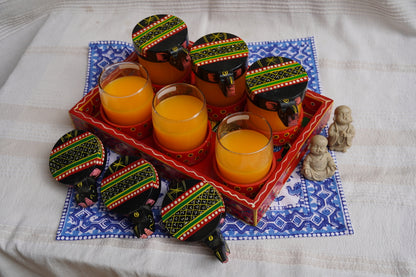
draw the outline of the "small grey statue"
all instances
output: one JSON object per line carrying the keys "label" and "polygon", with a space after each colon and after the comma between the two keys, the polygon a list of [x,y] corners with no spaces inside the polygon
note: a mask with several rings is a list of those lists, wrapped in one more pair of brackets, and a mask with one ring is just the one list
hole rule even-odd
{"label": "small grey statue", "polygon": [[336,151],[346,152],[349,147],[350,149],[352,142],[353,138],[355,135],[355,129],[351,122],[352,122],[351,109],[347,106],[343,105],[336,108],[334,114],[334,122],[330,125],[329,130],[329,149]]}
{"label": "small grey statue", "polygon": [[328,141],[325,136],[319,135],[315,135],[311,140],[310,147],[309,145],[310,152],[304,160],[303,165],[301,172],[307,179],[315,181],[321,181],[326,179],[330,177],[335,173],[336,167],[335,163],[327,149]]}

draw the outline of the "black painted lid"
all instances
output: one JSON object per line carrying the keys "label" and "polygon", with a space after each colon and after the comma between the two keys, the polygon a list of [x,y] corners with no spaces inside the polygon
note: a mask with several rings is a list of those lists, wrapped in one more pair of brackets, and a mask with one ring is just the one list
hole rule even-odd
{"label": "black painted lid", "polygon": [[101,174],[104,167],[105,159],[105,149],[100,139],[90,132],[81,130],[72,130],[64,135],[57,141],[52,150],[49,157],[49,168],[52,175],[57,181],[67,185],[74,185],[87,179],[92,177],[94,179]]}
{"label": "black painted lid", "polygon": [[192,179],[186,179],[184,180],[171,180],[168,191],[162,203],[162,221],[165,227],[172,236],[182,241],[200,241],[206,244],[212,251],[217,258],[223,263],[227,262],[230,251],[227,244],[224,239],[219,226],[224,221],[225,215],[225,207],[222,199],[218,191],[208,182]]}
{"label": "black painted lid", "polygon": [[189,55],[188,46],[188,32],[187,27],[183,20],[173,15],[161,14],[150,16],[142,20],[135,26],[132,32],[132,38],[134,46],[138,55],[148,60],[156,62],[162,62],[169,61],[174,64],[179,59],[183,59]]}
{"label": "black painted lid", "polygon": [[188,179],[176,182],[173,182],[169,185],[169,189],[163,201],[161,214],[164,225],[171,235],[179,240],[198,241],[205,238],[216,229],[225,214],[225,207],[222,198],[216,189],[209,183],[194,179]]}
{"label": "black painted lid", "polygon": [[235,80],[247,71],[249,50],[245,42],[239,37],[233,34],[217,32],[209,34],[198,39],[191,48],[190,53],[193,71],[198,77],[208,82],[219,83],[221,80],[230,76]]}
{"label": "black painted lid", "polygon": [[308,76],[303,66],[296,61],[288,58],[277,56],[272,57],[266,57],[259,60],[252,64],[249,68],[246,75],[247,94],[250,100],[256,105],[264,109],[274,111],[284,110],[291,106],[299,104],[302,101],[307,88],[308,80]]}
{"label": "black painted lid", "polygon": [[128,156],[122,156],[111,164],[104,174],[104,177],[101,183],[101,194],[104,204],[107,208],[121,214],[128,214],[147,204],[151,207],[159,196],[160,188],[159,178],[157,172],[152,164],[146,160],[138,157]]}

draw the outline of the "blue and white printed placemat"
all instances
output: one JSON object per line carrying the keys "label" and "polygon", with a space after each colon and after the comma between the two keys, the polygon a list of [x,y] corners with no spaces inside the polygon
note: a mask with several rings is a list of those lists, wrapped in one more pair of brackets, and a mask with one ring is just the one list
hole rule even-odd
{"label": "blue and white printed placemat", "polygon": [[[227,214],[225,222],[221,229],[226,239],[233,240],[270,239],[292,237],[307,237],[349,235],[354,233],[347,208],[338,170],[333,177],[321,182],[310,181],[303,178],[300,173],[301,165],[297,166],[282,189],[280,193],[256,227],[247,224],[231,215]],[[77,240],[116,237],[121,238],[135,238],[134,234],[127,219],[108,212],[102,202],[99,194],[99,201],[91,207],[83,208],[75,204],[73,190],[69,187],[56,237],[57,240]],[[314,39],[310,37],[308,38],[279,41],[271,41],[248,43],[250,53],[249,58],[249,64],[263,57],[275,55],[284,56],[298,61],[304,66],[310,79],[308,88],[320,94],[320,88]],[[84,95],[97,85],[98,76],[105,66],[112,63],[122,61],[135,50],[131,43],[117,41],[99,41],[90,43],[89,50],[87,75]],[[162,192],[153,209],[156,222],[156,232],[150,237],[168,237],[161,224],[160,206],[168,185],[167,180],[162,180]],[[108,151],[107,166],[118,157],[114,152]],[[332,156],[336,162],[335,154],[330,150]],[[328,129],[324,129],[324,136]]]}

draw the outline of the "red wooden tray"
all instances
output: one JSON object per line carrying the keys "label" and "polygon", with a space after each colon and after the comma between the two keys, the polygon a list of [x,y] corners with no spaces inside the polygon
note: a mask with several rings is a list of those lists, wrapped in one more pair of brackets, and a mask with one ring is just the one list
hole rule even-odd
{"label": "red wooden tray", "polygon": [[[129,135],[124,133],[108,124],[102,118],[100,112],[100,100],[98,87],[95,87],[74,106],[69,112],[75,128],[89,131],[97,135],[103,140],[104,144],[117,153],[125,155],[139,155],[153,163],[162,177],[169,178],[182,178],[186,176],[211,182],[223,196],[228,212],[252,225],[256,225],[277,195],[290,175],[306,152],[312,135],[320,133],[322,129],[328,122],[333,104],[333,100],[308,90],[302,103],[304,112],[304,123],[296,140],[291,144],[290,148],[284,148],[275,153],[276,161],[276,166],[269,178],[254,198],[248,197],[224,185],[215,173],[212,162],[213,150],[210,151],[207,158],[198,164],[189,166],[173,159],[156,149],[152,135],[142,140],[138,140]],[[212,149],[216,143],[211,143]]]}

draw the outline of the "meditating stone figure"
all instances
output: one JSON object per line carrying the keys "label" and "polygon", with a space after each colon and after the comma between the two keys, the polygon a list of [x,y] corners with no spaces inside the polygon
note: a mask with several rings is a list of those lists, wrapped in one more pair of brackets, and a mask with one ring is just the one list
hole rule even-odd
{"label": "meditating stone figure", "polygon": [[336,166],[330,154],[327,149],[328,140],[324,136],[320,135],[315,135],[311,140],[310,148],[310,152],[304,160],[302,169],[301,171],[305,178],[315,181],[321,181],[326,179],[332,176],[335,172]]}

